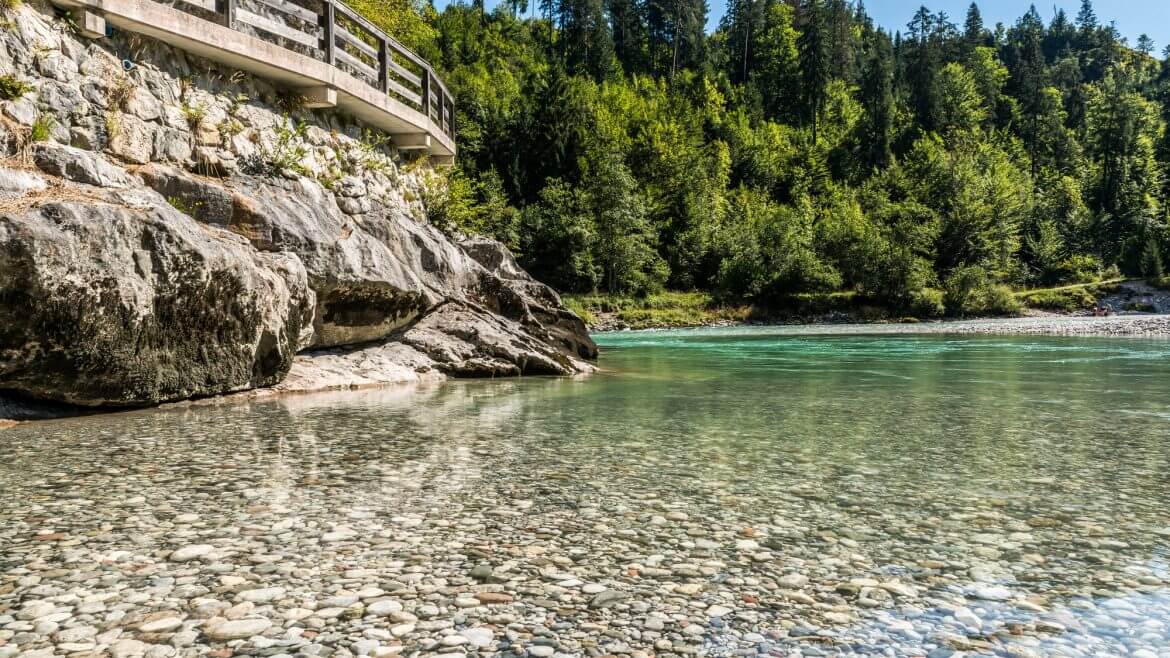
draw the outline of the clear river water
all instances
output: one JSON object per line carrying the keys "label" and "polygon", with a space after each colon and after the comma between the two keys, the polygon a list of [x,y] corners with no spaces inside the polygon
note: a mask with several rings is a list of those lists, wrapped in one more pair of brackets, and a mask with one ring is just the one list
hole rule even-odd
{"label": "clear river water", "polygon": [[603,374],[577,379],[523,379],[305,396],[250,403],[216,404],[21,425],[0,434],[0,658],[124,650],[120,655],[199,655],[230,648],[237,655],[521,655],[525,656],[680,655],[1097,656],[1170,657],[1170,340],[865,334],[863,329],[824,337],[778,327],[601,334]]}

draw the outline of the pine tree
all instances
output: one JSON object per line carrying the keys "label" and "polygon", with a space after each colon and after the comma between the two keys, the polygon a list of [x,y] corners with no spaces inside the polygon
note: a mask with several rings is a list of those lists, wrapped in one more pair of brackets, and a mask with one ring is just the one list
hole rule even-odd
{"label": "pine tree", "polygon": [[802,17],[804,22],[798,42],[803,93],[806,117],[811,123],[813,144],[818,141],[818,121],[830,78],[829,54],[824,9],[819,0],[807,0],[802,8]]}
{"label": "pine tree", "polygon": [[606,78],[611,71],[614,49],[610,31],[604,13],[602,0],[560,0],[561,26],[561,49],[567,71],[573,74],[580,73],[590,75],[598,80]]}
{"label": "pine tree", "polygon": [[965,44],[968,49],[984,45],[986,45],[989,36],[984,24],[980,10],[977,4],[973,2],[969,7],[964,25],[964,38]]}
{"label": "pine tree", "polygon": [[894,111],[893,80],[893,52],[889,37],[883,32],[878,31],[872,34],[867,42],[866,57],[860,90],[860,101],[865,110],[865,120],[863,132],[863,147],[866,151],[866,163],[871,168],[881,169],[888,165],[892,158]]}
{"label": "pine tree", "polygon": [[1160,279],[1164,274],[1164,270],[1160,247],[1156,239],[1149,237],[1146,241],[1140,257],[1140,271],[1143,276],[1152,279]]}
{"label": "pine tree", "polygon": [[1076,20],[1077,24],[1084,33],[1090,33],[1096,30],[1099,26],[1097,17],[1091,0],[1082,0],[1082,5]]}
{"label": "pine tree", "polygon": [[760,34],[764,28],[766,0],[731,0],[721,24],[721,30],[727,35],[728,71],[731,80],[736,83],[746,83],[755,67],[755,61],[758,54]]}
{"label": "pine tree", "polygon": [[626,73],[641,73],[647,71],[646,52],[646,28],[644,20],[645,12],[643,4],[637,0],[607,0],[607,11],[611,24],[614,53]]}
{"label": "pine tree", "polygon": [[1148,35],[1143,33],[1138,38],[1136,49],[1141,54],[1148,56],[1152,55],[1155,49],[1155,45],[1153,40]]}
{"label": "pine tree", "polygon": [[695,67],[702,59],[704,40],[704,28],[708,9],[706,0],[647,0],[646,11],[650,54],[653,70],[660,73],[668,72],[672,79],[681,68]]}

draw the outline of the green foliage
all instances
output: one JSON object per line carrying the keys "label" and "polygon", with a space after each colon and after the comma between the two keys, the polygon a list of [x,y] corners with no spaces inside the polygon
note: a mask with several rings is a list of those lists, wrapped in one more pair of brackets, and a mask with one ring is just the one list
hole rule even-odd
{"label": "green foliage", "polygon": [[36,118],[30,128],[29,135],[29,141],[33,143],[40,142],[45,142],[51,140],[53,129],[57,126],[57,122],[54,116],[48,113],[41,112]]}
{"label": "green foliage", "polygon": [[425,56],[430,56],[437,33],[431,22],[434,18],[434,10],[431,4],[414,0],[345,0],[350,6],[388,34],[411,49]]}
{"label": "green foliage", "polygon": [[1095,282],[1104,279],[1105,269],[1100,259],[1092,255],[1078,254],[1067,257],[1055,265],[1050,280],[1053,283],[1074,284]]}
{"label": "green foliage", "polygon": [[125,110],[136,89],[136,85],[133,79],[129,75],[123,74],[119,74],[115,79],[108,92],[108,102],[109,106],[119,111]]}
{"label": "green foliage", "polygon": [[1164,273],[1163,262],[1161,254],[1161,250],[1157,240],[1150,238],[1146,242],[1141,254],[1140,261],[1140,271],[1143,277],[1150,279],[1159,279],[1163,277]]}
{"label": "green foliage", "polygon": [[663,292],[642,296],[610,295],[606,294],[568,295],[563,298],[569,308],[580,315],[587,325],[596,326],[603,321],[614,322],[632,329],[699,326],[725,322],[739,322],[750,318],[754,312],[751,307],[744,305],[722,305],[709,294],[698,292]]}
{"label": "green foliage", "polygon": [[[524,19],[521,0],[487,11],[482,3],[449,3],[440,13],[417,0],[360,1],[356,8],[434,63],[458,99],[459,165],[437,180],[424,199],[431,221],[449,231],[487,234],[507,242],[532,274],[566,292],[652,295],[663,287],[708,292],[720,300],[775,305],[836,294],[913,317],[1019,312],[1014,289],[1098,281],[1117,267],[1134,274],[1155,270],[1170,244],[1170,65],[1129,50],[1108,24],[1046,22],[1033,10],[1006,29],[991,31],[975,7],[961,26],[925,8],[916,12],[896,44],[857,4],[836,0],[804,0],[798,3],[732,0],[717,32],[704,36],[705,7],[696,0],[549,0]],[[297,153],[291,141],[285,157],[270,157],[289,166]]]}
{"label": "green foliage", "polygon": [[190,216],[195,217],[202,209],[202,204],[198,202],[192,203],[189,200],[179,196],[169,196],[167,199],[168,204],[181,213]]}
{"label": "green foliage", "polygon": [[1072,312],[1094,308],[1097,303],[1097,298],[1090,287],[1079,286],[1077,287],[1035,291],[1027,293],[1020,296],[1021,301],[1030,308],[1052,311],[1067,312]]}
{"label": "green foliage", "polygon": [[207,109],[204,104],[199,104],[193,105],[184,103],[181,107],[181,111],[189,126],[193,130],[199,126],[205,118]]}
{"label": "green foliage", "polygon": [[946,281],[944,301],[949,314],[961,317],[987,315],[1018,315],[1022,310],[1022,304],[1007,286],[996,283],[994,279],[984,268],[977,266],[966,266],[953,271]]}
{"label": "green foliage", "polygon": [[34,89],[31,85],[16,78],[10,75],[0,76],[0,100],[15,100],[29,93]]}
{"label": "green foliage", "polygon": [[277,138],[272,148],[263,150],[241,161],[241,170],[247,174],[263,176],[275,176],[290,172],[305,176],[311,175],[302,163],[309,152],[304,140],[308,127],[302,122],[293,122],[286,116],[277,128]]}

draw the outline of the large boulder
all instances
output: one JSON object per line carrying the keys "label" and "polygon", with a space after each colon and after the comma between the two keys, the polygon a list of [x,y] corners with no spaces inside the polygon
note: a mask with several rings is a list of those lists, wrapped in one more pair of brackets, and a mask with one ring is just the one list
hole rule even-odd
{"label": "large boulder", "polygon": [[573,360],[556,347],[529,333],[520,324],[480,308],[454,300],[439,306],[402,334],[401,341],[428,356],[439,370],[457,377],[487,377],[529,375],[571,375],[582,369]]}
{"label": "large boulder", "polygon": [[249,239],[257,249],[287,251],[297,254],[304,263],[319,303],[314,323],[316,347],[342,346],[384,339],[419,318],[428,309],[455,295],[478,278],[474,262],[433,227],[415,221],[389,205],[359,217],[343,213],[335,196],[310,179],[301,178],[294,181],[243,179],[234,183],[234,212],[228,228]]}
{"label": "large boulder", "polygon": [[0,215],[0,387],[30,396],[80,405],[141,405],[276,384],[287,373],[295,353],[307,343],[314,299],[303,267],[294,255],[258,252],[236,235],[202,225],[164,204],[133,207],[113,203],[60,201]]}
{"label": "large boulder", "polygon": [[548,344],[556,347],[568,354],[581,359],[597,359],[598,350],[581,318],[567,309],[558,294],[550,287],[535,280],[517,264],[511,252],[500,242],[482,237],[471,237],[460,242],[461,248],[484,268],[487,276],[481,276],[473,291],[477,301],[493,311],[517,322],[533,335]]}

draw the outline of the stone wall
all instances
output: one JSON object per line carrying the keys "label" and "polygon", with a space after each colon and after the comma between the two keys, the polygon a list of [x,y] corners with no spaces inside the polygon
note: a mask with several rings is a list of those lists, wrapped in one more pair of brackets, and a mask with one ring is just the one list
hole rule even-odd
{"label": "stone wall", "polygon": [[486,239],[453,239],[427,223],[423,191],[439,179],[422,163],[407,163],[376,133],[333,112],[299,110],[295,96],[145,38],[127,35],[87,42],[46,7],[27,5],[7,13],[0,37],[0,72],[14,96],[0,102],[0,393],[22,396],[22,405],[0,400],[0,416],[48,413],[28,399],[84,406],[134,406],[261,389],[282,392],[376,385],[439,376],[563,375],[586,371],[597,352],[580,319],[565,308],[555,292],[524,274],[503,246]]}
{"label": "stone wall", "polygon": [[23,145],[21,136],[40,121],[47,125],[52,141],[105,153],[126,164],[167,163],[205,175],[228,176],[240,172],[307,176],[342,194],[358,192],[364,201],[347,204],[353,211],[370,202],[400,205],[416,218],[422,218],[421,187],[425,169],[405,166],[387,137],[335,111],[302,109],[299,95],[238,71],[228,70],[148,38],[116,31],[112,38],[90,41],[74,35],[67,22],[46,20],[54,11],[48,4],[38,3],[6,15],[8,29],[0,32],[0,76],[9,76],[33,86],[33,91],[17,99],[0,101],[0,113],[7,120],[0,135],[10,154]]}

